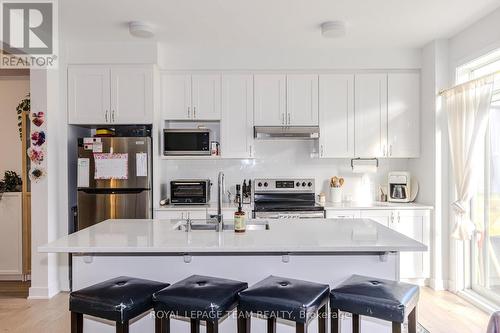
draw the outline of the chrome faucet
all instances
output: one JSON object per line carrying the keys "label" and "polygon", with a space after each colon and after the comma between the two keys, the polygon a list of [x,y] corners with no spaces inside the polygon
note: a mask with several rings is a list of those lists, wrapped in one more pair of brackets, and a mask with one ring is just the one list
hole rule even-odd
{"label": "chrome faucet", "polygon": [[218,192],[217,201],[217,215],[215,216],[217,224],[216,231],[220,232],[224,230],[224,224],[222,210],[222,204],[224,192],[224,174],[221,170],[218,175]]}

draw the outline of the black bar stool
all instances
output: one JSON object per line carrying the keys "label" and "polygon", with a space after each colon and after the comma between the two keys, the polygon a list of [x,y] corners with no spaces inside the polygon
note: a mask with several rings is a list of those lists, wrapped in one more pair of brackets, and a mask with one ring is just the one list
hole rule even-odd
{"label": "black bar stool", "polygon": [[191,318],[191,333],[199,333],[200,329],[200,321],[205,321],[207,325],[207,333],[218,333],[219,320],[236,307],[238,300],[238,293],[248,287],[248,283],[231,280],[205,276],[194,275],[174,284],[169,287],[157,292],[153,295],[154,305],[157,320],[156,323],[156,333],[170,333],[170,315]]}
{"label": "black bar stool", "polygon": [[238,333],[250,333],[251,313],[267,318],[267,333],[276,333],[276,319],[279,318],[296,322],[296,333],[303,333],[307,332],[308,322],[318,313],[319,333],[326,333],[327,313],[326,309],[328,301],[329,291],[328,285],[274,276],[270,276],[247,289],[239,293],[240,298],[238,309]]}
{"label": "black bar stool", "polygon": [[83,314],[116,322],[116,333],[128,333],[129,329],[129,320],[142,314],[149,310],[153,307],[152,298],[153,293],[166,287],[170,284],[153,281],[123,276],[105,281],[77,291],[70,293],[69,306],[71,313],[71,333],[83,333]]}
{"label": "black bar stool", "polygon": [[417,325],[417,305],[419,297],[419,287],[415,285],[388,280],[379,279],[365,276],[354,275],[332,290],[330,296],[331,318],[331,333],[340,333],[339,322],[339,311],[344,311],[352,314],[353,328],[353,333],[360,333],[360,315],[368,316],[392,322],[392,333],[401,333],[404,320],[408,315],[408,333],[416,333]]}

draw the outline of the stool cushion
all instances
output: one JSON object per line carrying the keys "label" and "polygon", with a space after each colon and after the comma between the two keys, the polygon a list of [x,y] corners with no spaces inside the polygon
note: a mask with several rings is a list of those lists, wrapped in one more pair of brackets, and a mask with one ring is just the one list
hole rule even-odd
{"label": "stool cushion", "polygon": [[215,322],[217,321],[237,305],[238,293],[248,287],[248,283],[232,280],[205,276],[193,275],[166,288],[153,294],[154,305],[155,311],[162,311],[166,312],[170,315],[176,315],[196,319]]}
{"label": "stool cushion", "polygon": [[339,310],[361,315],[373,317],[393,322],[403,323],[405,318],[409,313],[417,304],[419,296],[419,287],[415,285],[365,276],[354,275],[332,290],[330,296],[330,306]]}
{"label": "stool cushion", "polygon": [[70,293],[69,308],[70,311],[89,315],[118,322],[125,322],[139,315],[152,308],[152,297],[153,293],[166,287],[170,284],[159,282],[123,276],[117,278],[111,279],[74,292]]}
{"label": "stool cushion", "polygon": [[328,301],[329,289],[328,285],[274,276],[270,276],[247,289],[239,293],[240,299],[239,309],[247,313],[251,312],[260,315],[267,317],[274,317],[301,323],[306,323],[317,310]]}

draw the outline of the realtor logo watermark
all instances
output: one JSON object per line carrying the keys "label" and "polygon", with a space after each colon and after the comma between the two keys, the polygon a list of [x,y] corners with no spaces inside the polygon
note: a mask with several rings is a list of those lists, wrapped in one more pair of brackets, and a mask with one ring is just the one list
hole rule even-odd
{"label": "realtor logo watermark", "polygon": [[0,59],[0,67],[5,68],[52,68],[56,67],[56,46],[57,42],[56,33],[57,29],[56,20],[56,4],[54,1],[46,0],[39,1],[33,0],[29,2],[10,0],[0,0],[1,16],[1,33],[2,41]]}

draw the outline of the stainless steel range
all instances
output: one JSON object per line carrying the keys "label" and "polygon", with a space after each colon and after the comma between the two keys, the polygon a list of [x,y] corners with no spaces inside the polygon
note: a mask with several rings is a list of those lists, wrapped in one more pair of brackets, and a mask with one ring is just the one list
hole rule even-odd
{"label": "stainless steel range", "polygon": [[274,219],[293,218],[306,219],[313,218],[325,218],[325,208],[315,203],[315,190],[314,179],[289,178],[287,179],[254,179],[254,205],[253,218],[260,218]]}

